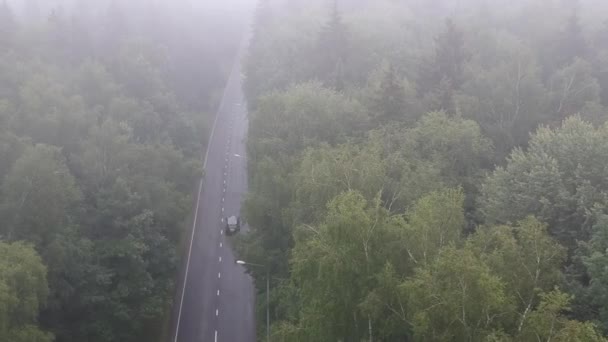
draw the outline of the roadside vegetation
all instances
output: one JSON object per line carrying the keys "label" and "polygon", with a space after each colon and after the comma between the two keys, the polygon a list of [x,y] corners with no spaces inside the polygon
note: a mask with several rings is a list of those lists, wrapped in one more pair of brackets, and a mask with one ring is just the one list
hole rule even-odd
{"label": "roadside vegetation", "polygon": [[168,317],[178,272],[181,239],[192,208],[193,186],[202,174],[200,158],[212,117],[243,30],[241,18],[233,13],[210,12],[167,4],[152,5],[147,1],[81,1],[52,6],[50,1],[0,1],[0,342],[107,342],[160,341]]}
{"label": "roadside vegetation", "polygon": [[[608,106],[608,5],[598,1],[569,2],[530,0],[506,1],[441,1],[298,1],[264,0],[259,3],[245,74],[251,117],[248,145],[250,191],[245,203],[245,217],[253,229],[239,245],[242,258],[271,267],[270,313],[273,341],[602,341],[608,332],[608,177]],[[259,335],[265,337],[265,274],[253,271],[259,286]]]}

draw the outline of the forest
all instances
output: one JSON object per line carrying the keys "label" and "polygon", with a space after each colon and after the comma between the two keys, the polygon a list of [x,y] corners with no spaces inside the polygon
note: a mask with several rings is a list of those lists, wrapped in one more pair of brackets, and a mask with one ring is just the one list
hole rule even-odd
{"label": "forest", "polygon": [[182,252],[183,236],[190,223],[195,184],[202,176],[201,155],[216,108],[244,28],[240,12],[186,6],[187,1],[67,1],[0,1],[0,342],[109,342],[160,341],[165,336]]}
{"label": "forest", "polygon": [[608,81],[608,5],[605,1],[522,0],[506,1],[264,0],[258,2],[248,56],[244,64],[245,88],[251,113],[248,147],[249,192],[243,213],[253,231],[239,238],[238,249],[242,257],[270,268],[270,293],[265,290],[266,273],[251,269],[258,287],[258,340],[266,340],[265,311],[270,311],[272,341],[608,341]]}

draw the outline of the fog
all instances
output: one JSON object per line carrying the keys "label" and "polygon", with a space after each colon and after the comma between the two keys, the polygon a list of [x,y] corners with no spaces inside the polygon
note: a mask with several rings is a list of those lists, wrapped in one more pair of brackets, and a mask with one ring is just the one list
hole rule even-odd
{"label": "fog", "polygon": [[[515,341],[560,340],[608,342],[608,250],[608,0],[0,0],[0,341],[53,342],[132,342],[253,341],[271,333],[273,341]],[[234,215],[240,218],[235,229],[223,219]]]}

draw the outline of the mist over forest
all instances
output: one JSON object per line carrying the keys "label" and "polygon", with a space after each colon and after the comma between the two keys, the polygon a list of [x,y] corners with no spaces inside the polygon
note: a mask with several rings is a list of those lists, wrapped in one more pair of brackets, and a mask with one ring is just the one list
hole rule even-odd
{"label": "mist over forest", "polygon": [[232,68],[241,65],[248,121],[246,172],[249,186],[240,215],[248,228],[228,241],[238,257],[249,262],[255,293],[257,340],[281,341],[428,341],[449,342],[608,341],[608,2],[603,0],[206,0],[0,0],[0,342],[126,342],[173,341],[176,302],[195,231],[204,234],[194,217],[200,195],[208,186],[203,160]]}

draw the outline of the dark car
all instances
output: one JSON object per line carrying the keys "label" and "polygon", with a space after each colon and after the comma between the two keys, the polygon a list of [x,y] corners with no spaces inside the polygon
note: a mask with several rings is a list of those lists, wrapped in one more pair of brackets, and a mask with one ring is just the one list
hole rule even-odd
{"label": "dark car", "polygon": [[241,222],[240,217],[236,216],[230,216],[225,219],[226,224],[225,227],[225,231],[226,235],[233,235],[239,232],[241,227]]}

